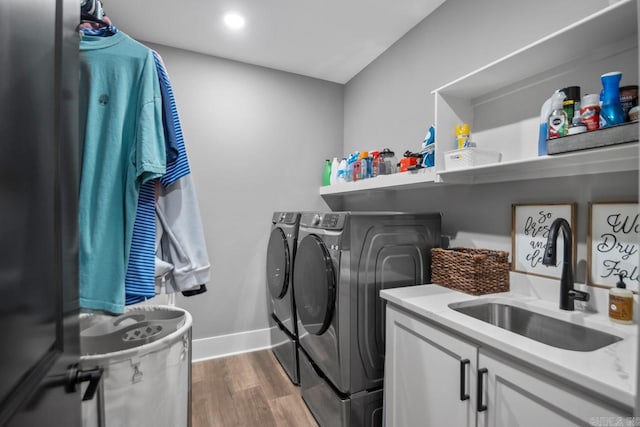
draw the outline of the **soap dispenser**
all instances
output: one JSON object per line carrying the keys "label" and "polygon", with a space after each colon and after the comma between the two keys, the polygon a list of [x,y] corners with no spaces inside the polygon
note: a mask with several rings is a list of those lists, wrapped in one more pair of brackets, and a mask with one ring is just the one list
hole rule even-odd
{"label": "soap dispenser", "polygon": [[615,288],[611,288],[609,294],[609,316],[612,321],[625,324],[631,324],[633,321],[633,291],[626,289],[626,285],[623,279],[625,275],[621,274],[618,274],[619,278]]}

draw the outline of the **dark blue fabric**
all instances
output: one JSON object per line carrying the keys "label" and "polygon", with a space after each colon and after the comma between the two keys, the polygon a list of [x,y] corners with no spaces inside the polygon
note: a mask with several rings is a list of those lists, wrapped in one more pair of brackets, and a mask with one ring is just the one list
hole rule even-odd
{"label": "dark blue fabric", "polygon": [[176,161],[179,155],[177,140],[176,127],[173,118],[173,109],[175,105],[171,91],[171,87],[162,63],[159,58],[158,54],[154,51],[154,58],[158,74],[163,101],[163,121],[165,132],[165,138],[167,150],[166,153],[167,165]]}
{"label": "dark blue fabric", "polygon": [[156,232],[155,211],[155,180],[141,184],[134,226],[129,259],[125,279],[125,305],[130,305],[155,296],[155,236]]}
{"label": "dark blue fabric", "polygon": [[80,28],[84,35],[91,36],[106,37],[111,36],[117,33],[117,29],[114,25],[110,25],[106,27],[94,28]]}
{"label": "dark blue fabric", "polygon": [[172,127],[172,133],[175,137],[175,143],[178,153],[177,159],[171,162],[167,159],[167,169],[166,173],[160,180],[163,186],[167,187],[179,180],[182,177],[190,173],[190,169],[189,165],[181,126],[171,84],[165,68],[159,55],[154,51],[153,53],[158,73],[163,100],[163,118],[166,113],[166,123],[173,126],[165,126],[165,132],[167,127]]}

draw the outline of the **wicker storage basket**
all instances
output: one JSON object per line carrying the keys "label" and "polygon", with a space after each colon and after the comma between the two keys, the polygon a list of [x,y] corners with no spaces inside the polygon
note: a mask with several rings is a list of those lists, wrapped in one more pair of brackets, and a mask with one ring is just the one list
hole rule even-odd
{"label": "wicker storage basket", "polygon": [[479,295],[509,291],[509,273],[508,252],[483,249],[455,248],[447,249],[433,248],[432,255],[431,282],[443,286],[472,295]]}

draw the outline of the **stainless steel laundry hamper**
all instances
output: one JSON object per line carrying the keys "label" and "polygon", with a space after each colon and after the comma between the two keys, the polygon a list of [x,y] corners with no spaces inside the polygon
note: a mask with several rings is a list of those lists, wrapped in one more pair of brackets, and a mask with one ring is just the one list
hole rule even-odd
{"label": "stainless steel laundry hamper", "polygon": [[192,317],[188,312],[178,307],[160,306],[140,306],[127,309],[126,313],[117,317],[98,314],[80,314],[81,368],[88,369],[99,367],[103,368],[103,382],[97,404],[93,401],[82,402],[83,426],[132,427],[177,427],[190,426],[191,361],[191,337]]}

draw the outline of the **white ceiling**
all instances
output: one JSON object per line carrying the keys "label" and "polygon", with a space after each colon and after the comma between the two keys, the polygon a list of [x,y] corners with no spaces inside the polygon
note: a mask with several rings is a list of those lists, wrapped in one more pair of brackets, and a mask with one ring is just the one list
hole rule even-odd
{"label": "white ceiling", "polygon": [[[151,42],[295,73],[344,84],[440,5],[444,0],[184,0],[103,0],[105,11],[117,27],[137,40]],[[246,26],[242,31],[234,32],[225,27],[222,16],[231,10],[245,16]]]}

